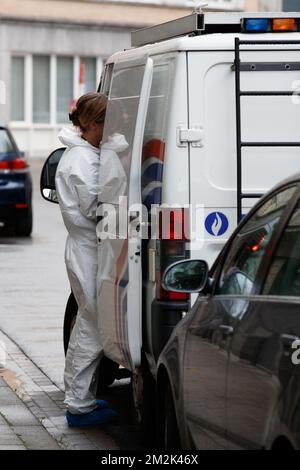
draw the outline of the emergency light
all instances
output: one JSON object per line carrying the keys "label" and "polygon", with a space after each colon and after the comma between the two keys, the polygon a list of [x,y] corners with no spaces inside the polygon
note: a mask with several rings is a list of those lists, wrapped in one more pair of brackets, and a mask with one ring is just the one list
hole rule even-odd
{"label": "emergency light", "polygon": [[246,32],[256,32],[254,33],[261,32],[266,32],[270,30],[270,20],[268,19],[256,19],[248,18],[243,21],[242,27],[245,33]]}
{"label": "emergency light", "polygon": [[290,32],[297,31],[298,29],[296,22],[297,21],[293,18],[289,19],[273,19],[272,23],[272,27],[273,31],[277,31]]}
{"label": "emergency light", "polygon": [[293,18],[275,18],[271,19],[265,18],[246,18],[242,20],[242,31],[246,33],[255,33],[278,32],[296,32],[300,31],[300,21]]}

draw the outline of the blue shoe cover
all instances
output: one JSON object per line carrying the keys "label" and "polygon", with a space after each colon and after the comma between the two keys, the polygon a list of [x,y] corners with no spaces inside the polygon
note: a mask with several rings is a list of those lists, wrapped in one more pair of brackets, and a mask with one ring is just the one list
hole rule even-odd
{"label": "blue shoe cover", "polygon": [[69,427],[86,427],[96,425],[100,425],[105,424],[113,420],[118,415],[115,411],[109,408],[99,408],[99,407],[88,413],[79,415],[73,414],[68,411],[66,413],[66,417]]}

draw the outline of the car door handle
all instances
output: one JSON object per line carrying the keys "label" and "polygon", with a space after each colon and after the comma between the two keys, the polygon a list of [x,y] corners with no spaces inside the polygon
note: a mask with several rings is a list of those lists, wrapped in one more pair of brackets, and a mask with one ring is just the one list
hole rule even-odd
{"label": "car door handle", "polygon": [[232,336],[234,332],[234,328],[230,326],[226,325],[220,325],[218,328],[218,329],[222,335],[227,337]]}
{"label": "car door handle", "polygon": [[295,341],[299,341],[299,345],[300,343],[300,338],[296,336],[287,334],[283,334],[281,335],[280,336],[280,340],[284,347],[285,346],[287,348],[291,348],[293,344]]}
{"label": "car door handle", "polygon": [[136,253],[135,251],[135,256],[140,256],[141,254],[140,250],[139,252],[138,250]]}

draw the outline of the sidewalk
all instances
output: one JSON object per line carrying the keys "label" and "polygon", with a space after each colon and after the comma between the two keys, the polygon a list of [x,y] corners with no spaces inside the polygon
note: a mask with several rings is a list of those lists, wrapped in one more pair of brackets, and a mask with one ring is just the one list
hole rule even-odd
{"label": "sidewalk", "polygon": [[9,387],[4,380],[0,377],[0,450],[27,450],[31,449],[38,450],[57,450],[61,448],[56,441],[52,438],[33,414],[29,410],[26,406]]}
{"label": "sidewalk", "polygon": [[93,428],[85,430],[69,428],[65,418],[65,408],[63,404],[64,394],[20,349],[11,339],[0,330],[0,342],[5,345],[6,353],[6,359],[5,368],[0,369],[0,450],[21,449],[19,450],[33,449],[38,450],[42,449],[89,450],[115,450],[119,448],[113,439],[101,428]]}

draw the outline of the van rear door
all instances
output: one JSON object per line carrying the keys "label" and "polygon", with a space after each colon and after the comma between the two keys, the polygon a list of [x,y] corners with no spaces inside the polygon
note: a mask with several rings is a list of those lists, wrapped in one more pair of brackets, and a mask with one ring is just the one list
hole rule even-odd
{"label": "van rear door", "polygon": [[[105,162],[105,158],[115,159],[100,167],[99,184],[100,188],[99,197],[97,235],[99,240],[98,261],[97,299],[100,335],[105,355],[130,370],[134,370],[141,362],[142,335],[141,326],[141,225],[141,158],[146,114],[151,85],[153,65],[151,58],[145,57],[139,59],[119,62],[114,65],[108,98],[108,102],[100,162]],[[111,179],[106,180],[107,188],[101,188],[102,180],[110,163],[112,168]],[[116,216],[116,224],[112,222]]]}

